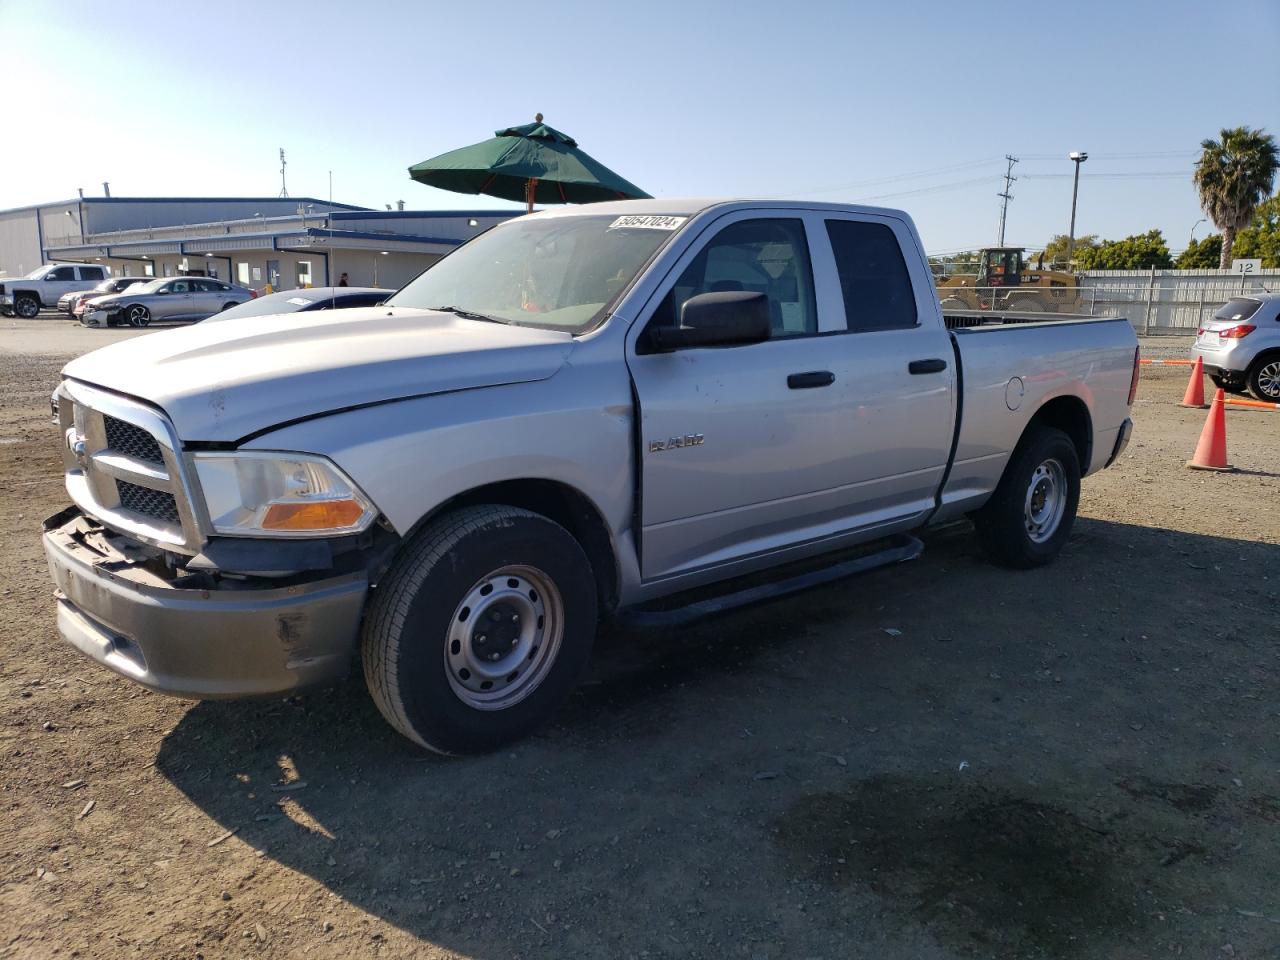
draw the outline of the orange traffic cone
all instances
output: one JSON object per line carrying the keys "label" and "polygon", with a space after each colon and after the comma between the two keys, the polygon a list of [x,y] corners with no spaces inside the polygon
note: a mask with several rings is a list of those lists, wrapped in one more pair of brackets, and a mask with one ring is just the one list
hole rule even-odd
{"label": "orange traffic cone", "polygon": [[1184,407],[1201,408],[1206,408],[1203,382],[1204,378],[1203,367],[1203,361],[1201,357],[1197,357],[1182,401],[1180,405]]}
{"label": "orange traffic cone", "polygon": [[1194,469],[1221,471],[1230,471],[1236,469],[1227,462],[1225,422],[1225,392],[1220,387],[1216,392],[1196,449],[1187,466]]}

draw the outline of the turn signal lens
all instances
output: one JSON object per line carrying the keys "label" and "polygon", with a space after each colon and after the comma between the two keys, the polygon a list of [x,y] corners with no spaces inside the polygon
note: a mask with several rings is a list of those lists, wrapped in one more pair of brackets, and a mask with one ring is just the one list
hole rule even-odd
{"label": "turn signal lens", "polygon": [[296,531],[325,531],[354,527],[363,516],[366,509],[353,499],[319,501],[304,503],[273,503],[267,509],[261,522],[262,529]]}
{"label": "turn signal lens", "polygon": [[1240,324],[1219,332],[1220,337],[1224,339],[1239,339],[1244,337],[1256,330],[1256,326],[1248,324]]}

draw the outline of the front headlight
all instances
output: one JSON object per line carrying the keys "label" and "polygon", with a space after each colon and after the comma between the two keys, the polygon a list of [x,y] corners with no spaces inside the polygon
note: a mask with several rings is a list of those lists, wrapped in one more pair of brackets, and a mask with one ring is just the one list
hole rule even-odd
{"label": "front headlight", "polygon": [[326,458],[307,454],[258,451],[244,451],[235,453],[196,453],[193,458],[209,516],[215,533],[236,536],[315,537],[357,533],[369,527],[378,512],[353,482]]}

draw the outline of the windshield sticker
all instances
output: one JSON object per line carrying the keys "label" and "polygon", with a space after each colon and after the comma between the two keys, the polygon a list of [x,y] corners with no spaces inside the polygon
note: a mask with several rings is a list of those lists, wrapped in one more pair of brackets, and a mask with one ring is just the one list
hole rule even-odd
{"label": "windshield sticker", "polygon": [[656,215],[626,215],[618,218],[610,225],[609,230],[626,228],[637,229],[653,229],[669,231],[675,230],[686,221],[687,217]]}

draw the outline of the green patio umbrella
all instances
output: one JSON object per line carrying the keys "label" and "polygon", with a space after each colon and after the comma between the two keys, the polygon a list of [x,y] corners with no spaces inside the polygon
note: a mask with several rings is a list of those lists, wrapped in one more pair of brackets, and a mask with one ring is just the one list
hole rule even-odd
{"label": "green patio umbrella", "polygon": [[534,123],[498,130],[493,138],[428,159],[409,168],[411,178],[424,184],[460,193],[483,194],[511,200],[524,200],[531,212],[535,203],[587,203],[621,199],[648,198],[648,194],[609,169],[581,150],[573,138],[544,124],[539,112]]}

